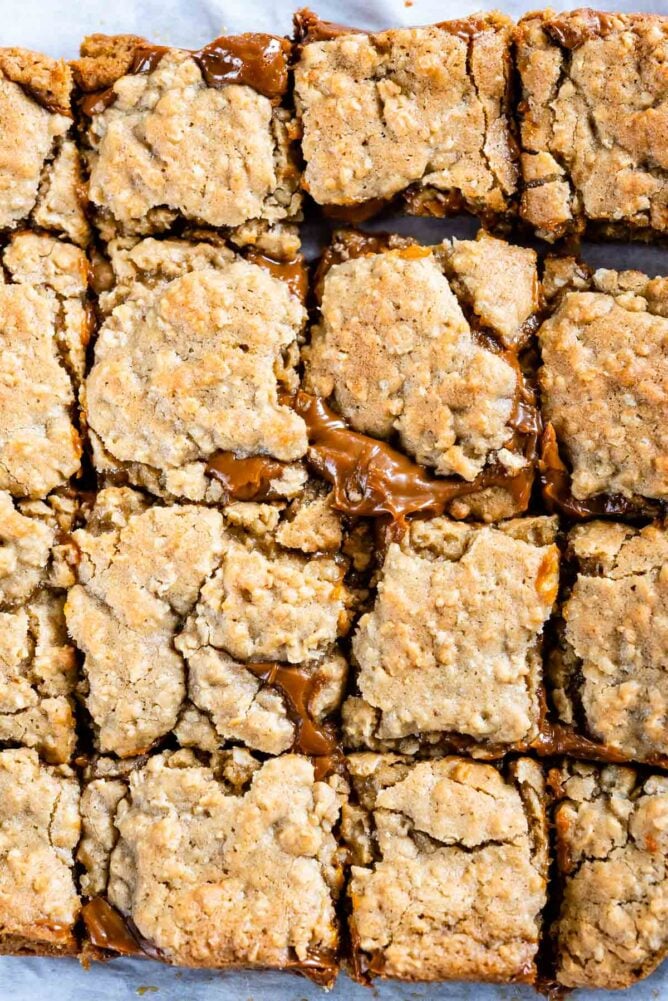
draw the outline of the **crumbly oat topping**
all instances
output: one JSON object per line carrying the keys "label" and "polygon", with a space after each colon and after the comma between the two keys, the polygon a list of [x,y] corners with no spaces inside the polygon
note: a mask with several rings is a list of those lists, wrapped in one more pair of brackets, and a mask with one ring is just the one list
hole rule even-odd
{"label": "crumbly oat topping", "polygon": [[[263,762],[221,762],[221,771],[200,764],[190,752],[156,755],[130,775],[127,795],[118,802],[116,781],[101,794],[99,781],[84,801],[84,826],[88,854],[94,844],[98,861],[114,842],[108,867],[107,899],[133,921],[140,935],[159,950],[168,962],[214,967],[236,966],[291,966],[337,948],[338,936],[334,904],[341,884],[340,853],[332,830],[340,811],[339,780],[315,781],[313,767],[308,759],[289,754]],[[98,879],[90,888],[100,889],[104,875],[97,861]]]}
{"label": "crumbly oat topping", "polygon": [[516,28],[517,57],[522,85],[521,124],[523,191],[520,212],[544,239],[553,240],[583,226],[585,220],[622,229],[626,232],[666,232],[668,225],[668,165],[663,138],[668,120],[664,68],[668,52],[668,23],[664,17],[647,14],[604,14],[585,9],[561,13],[549,11],[528,14]]}
{"label": "crumbly oat topping", "polygon": [[66,766],[53,767],[40,763],[36,752],[28,749],[0,750],[0,952],[72,952],[77,949],[73,929],[79,915],[79,899],[75,884],[73,854],[79,838],[79,787],[72,771]]}
{"label": "crumbly oat topping", "polygon": [[668,497],[668,320],[664,314],[668,299],[664,283],[638,275],[635,281],[624,280],[624,274],[602,271],[593,276],[592,291],[564,291],[553,315],[542,324],[538,333],[543,364],[540,372],[543,416],[553,423],[563,454],[572,467],[571,489],[575,497],[582,499],[602,493],[661,499]]}
{"label": "crumbly oat topping", "polygon": [[349,205],[374,199],[390,199],[413,184],[419,192],[444,194],[476,211],[499,214],[506,210],[516,182],[507,106],[510,20],[495,13],[439,26],[392,30],[376,34],[344,34],[333,39],[304,45],[295,68],[295,99],[304,130],[302,149],[306,163],[304,185],[316,202],[326,205]]}
{"label": "crumbly oat topping", "polygon": [[555,814],[563,895],[560,914],[553,928],[557,950],[557,979],[563,986],[614,989],[627,987],[653,971],[668,953],[668,864],[668,777],[657,775],[642,777],[630,768],[570,763],[554,775],[560,799]]}
{"label": "crumbly oat topping", "polygon": [[394,755],[359,754],[348,757],[354,798],[344,806],[342,830],[354,857],[348,892],[352,902],[351,931],[359,962],[376,973],[408,980],[481,979],[494,981],[533,980],[543,905],[546,899],[547,835],[543,804],[543,780],[540,765],[523,757],[510,766],[507,776],[491,766],[453,757],[416,763]]}
{"label": "crumbly oat topping", "polygon": [[[344,705],[344,736],[351,747],[394,747],[405,737],[469,736],[474,742],[473,753],[484,753],[486,748],[526,743],[537,735],[539,719],[539,689],[541,672],[540,638],[557,593],[559,559],[554,540],[556,521],[548,518],[522,519],[495,527],[471,527],[440,518],[414,522],[401,544],[389,544],[378,581],[378,593],[372,610],[361,617],[352,644],[359,697],[351,697]],[[417,750],[413,739],[398,746]]]}

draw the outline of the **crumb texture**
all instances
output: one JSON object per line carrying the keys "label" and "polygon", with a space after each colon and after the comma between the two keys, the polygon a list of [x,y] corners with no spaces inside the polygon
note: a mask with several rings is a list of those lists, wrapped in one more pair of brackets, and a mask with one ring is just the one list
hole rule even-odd
{"label": "crumb texture", "polygon": [[579,698],[590,734],[628,760],[642,760],[660,756],[668,758],[668,679],[666,660],[668,645],[668,533],[661,526],[648,526],[640,530],[614,523],[593,522],[573,529],[570,544],[581,569],[564,608],[565,676],[557,679],[564,687],[557,689],[557,698],[567,699],[570,686],[576,682],[570,675],[578,668]]}
{"label": "crumb texture", "polygon": [[523,179],[522,214],[547,240],[581,228],[584,220],[632,231],[665,233],[668,228],[668,160],[664,138],[668,121],[668,102],[666,98],[665,63],[668,56],[668,23],[665,17],[646,14],[606,14],[586,9],[556,14],[552,11],[530,14],[516,28],[518,63],[522,85],[523,108],[521,126]]}
{"label": "crumb texture", "polygon": [[306,386],[325,398],[330,397],[356,430],[384,439],[397,432],[404,448],[420,463],[443,475],[455,474],[472,481],[488,462],[497,461],[515,471],[525,460],[503,448],[513,433],[507,424],[514,410],[519,378],[512,364],[477,342],[435,255],[425,248],[411,247],[402,250],[366,255],[332,266],[325,276],[320,321],[314,329],[307,355]]}
{"label": "crumb texture", "polygon": [[660,499],[668,498],[668,319],[666,315],[667,291],[659,279],[637,283],[635,288],[623,288],[622,275],[609,272],[596,272],[593,290],[568,292],[538,331],[543,363],[541,374],[543,416],[553,423],[563,454],[572,466],[571,492],[581,499],[604,493]]}
{"label": "crumb texture", "polygon": [[357,797],[344,807],[343,832],[354,856],[349,892],[352,902],[351,930],[360,961],[372,971],[407,980],[478,979],[492,981],[533,980],[542,911],[546,895],[546,828],[543,805],[543,781],[540,766],[527,759],[518,759],[506,777],[495,768],[458,757],[415,763],[393,755],[360,754],[349,757],[352,785]]}
{"label": "crumb texture", "polygon": [[[344,711],[345,734],[351,746],[376,746],[377,742],[412,735],[463,734],[485,745],[511,745],[532,739],[537,733],[539,716],[538,691],[541,673],[539,643],[542,630],[556,596],[559,570],[558,550],[553,543],[555,526],[551,519],[529,519],[508,523],[502,528],[477,528],[441,519],[414,522],[406,541],[389,545],[380,574],[377,596],[372,610],[361,617],[352,644],[360,696],[349,699]],[[531,539],[531,527],[539,538]]]}
{"label": "crumb texture", "polygon": [[270,224],[295,215],[300,207],[296,191],[298,175],[290,150],[291,116],[250,86],[234,85],[208,87],[196,62],[185,50],[166,51],[152,71],[123,75],[113,83],[114,103],[92,116],[87,135],[89,144],[90,198],[98,210],[100,224],[105,235],[157,232],[168,228],[178,217],[214,227],[237,227],[258,219]]}
{"label": "crumb texture", "polygon": [[62,243],[50,237],[25,232],[16,235],[4,250],[2,257],[5,275],[0,271],[0,444],[0,490],[7,490],[17,497],[44,497],[54,488],[64,485],[80,468],[81,442],[74,421],[75,393],[82,372],[90,322],[85,303],[87,264],[84,253],[71,244]]}
{"label": "crumb texture", "polygon": [[305,186],[317,203],[347,205],[375,199],[389,199],[410,186],[448,196],[478,212],[504,213],[516,184],[507,102],[510,21],[497,13],[439,26],[394,30],[376,34],[345,34],[337,38],[305,45],[295,69],[295,98],[304,129]]}
{"label": "crumb texture", "polygon": [[565,987],[626,988],[653,971],[668,953],[668,777],[652,775],[642,778],[631,769],[611,766],[603,768],[574,762],[555,775],[561,800],[555,813],[563,891],[562,909],[553,930],[557,944],[558,980]]}
{"label": "crumb texture", "polygon": [[28,749],[0,750],[0,951],[15,951],[74,952],[76,947],[73,928],[79,914],[79,899],[75,885],[73,853],[78,841],[80,828],[78,783],[70,769],[64,766],[56,768],[40,763],[36,752]]}
{"label": "crumb texture", "polygon": [[338,937],[334,904],[341,883],[339,852],[332,830],[341,809],[333,782],[315,782],[310,760],[290,755],[264,762],[248,761],[244,786],[225,779],[235,769],[225,768],[222,775],[201,764],[187,751],[156,756],[130,776],[128,796],[117,805],[114,823],[119,838],[111,854],[107,895],[110,902],[133,921],[140,934],[174,964],[222,967],[239,965],[280,967],[294,965],[337,948]]}
{"label": "crumb texture", "polygon": [[243,456],[265,454],[287,462],[304,456],[307,446],[304,421],[287,405],[279,402],[279,393],[296,388],[297,339],[306,313],[288,285],[262,268],[213,248],[150,240],[129,255],[119,255],[119,291],[110,293],[117,303],[98,333],[93,365],[85,386],[85,405],[97,470],[121,471],[134,482],[158,492],[202,501],[207,493],[206,460],[219,448]]}

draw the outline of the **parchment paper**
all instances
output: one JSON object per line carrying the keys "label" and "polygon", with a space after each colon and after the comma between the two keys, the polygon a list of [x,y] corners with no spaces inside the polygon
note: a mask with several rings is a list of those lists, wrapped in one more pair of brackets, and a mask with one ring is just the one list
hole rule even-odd
{"label": "parchment paper", "polygon": [[[176,969],[148,960],[119,959],[84,970],[76,960],[0,957],[0,1001],[122,1001],[139,997],[154,1001],[325,1001],[494,1001],[540,1001],[532,988],[457,983],[437,985],[378,983],[370,990],[354,984],[343,974],[329,995],[305,979],[284,972],[230,973]],[[308,0],[185,0],[46,0],[0,0],[0,45],[20,45],[56,56],[75,57],[81,37],[92,32],[139,34],[159,43],[196,48],[224,32],[261,31],[289,34],[293,11]],[[504,0],[494,3],[447,0],[368,0],[310,0],[310,4],[323,18],[371,29],[427,23],[503,6],[504,11],[515,18],[541,4]],[[668,250],[638,245],[584,245],[583,256],[595,267],[639,268],[651,275],[668,273]],[[395,217],[365,227],[413,234],[427,242],[436,242],[447,236],[474,234],[478,226],[474,219],[424,220]],[[668,1001],[668,962],[651,977],[627,992],[578,991],[571,995],[574,1001]],[[311,257],[323,240],[322,229],[312,225],[305,227],[305,248]],[[591,2],[600,9],[631,11],[640,7],[631,0]],[[643,11],[668,14],[668,0],[642,0]],[[544,4],[563,11],[578,4],[549,0]]]}

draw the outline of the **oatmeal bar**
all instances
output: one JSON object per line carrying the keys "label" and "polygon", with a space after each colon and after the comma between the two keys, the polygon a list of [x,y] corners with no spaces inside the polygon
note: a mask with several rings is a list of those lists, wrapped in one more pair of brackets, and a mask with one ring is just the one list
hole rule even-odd
{"label": "oatmeal bar", "polygon": [[575,527],[569,535],[568,554],[574,578],[563,599],[558,631],[558,644],[551,653],[548,673],[557,717],[570,732],[597,743],[602,757],[659,764],[668,768],[668,564],[668,531],[665,525],[653,524],[640,529],[614,522],[594,521]]}
{"label": "oatmeal bar", "polygon": [[71,104],[72,90],[71,72],[65,62],[20,48],[0,48],[0,220],[0,233],[32,225],[53,232],[83,246],[88,241],[89,229],[84,212],[85,200],[79,156],[74,140]]}
{"label": "oatmeal bar", "polygon": [[54,494],[46,501],[15,501],[7,491],[0,491],[0,745],[23,745],[35,748],[50,763],[65,763],[71,759],[76,741],[73,696],[76,679],[76,655],[67,637],[64,615],[64,589],[73,582],[71,568],[71,546],[65,541],[76,516],[76,504],[71,496]]}
{"label": "oatmeal bar", "polygon": [[517,361],[516,351],[526,343],[539,307],[535,251],[512,246],[481,231],[476,240],[445,242],[429,248],[395,236],[381,237],[346,231],[338,233],[320,265],[317,286],[320,310],[305,352],[305,390],[329,402],[356,432],[386,441],[396,435],[404,452],[440,476],[452,478],[450,513],[460,518],[473,514],[489,521],[521,512],[527,508],[533,477],[533,462],[538,420],[531,393]]}
{"label": "oatmeal bar", "polygon": [[557,594],[560,555],[555,544],[556,519],[540,517],[512,520],[495,527],[467,525],[442,518],[413,521],[400,542],[389,542],[379,574],[377,594],[373,608],[361,617],[351,643],[358,694],[349,697],[343,707],[344,743],[355,748],[399,750],[408,753],[463,749],[477,757],[498,757],[509,750],[526,748],[539,734],[541,723],[541,635]]}
{"label": "oatmeal bar", "polygon": [[135,244],[112,243],[105,284],[111,287],[100,295],[100,306],[107,315],[96,339],[94,361],[81,396],[96,468],[103,476],[126,480],[169,498],[218,502],[226,492],[215,472],[224,459],[258,457],[270,460],[267,481],[278,495],[295,496],[304,484],[305,472],[298,462],[307,452],[306,426],[284,397],[297,389],[298,343],[306,316],[295,277],[299,259],[285,270],[260,255],[241,256],[220,242],[147,239]]}
{"label": "oatmeal bar", "polygon": [[549,261],[544,286],[552,302],[552,314],[537,331],[543,362],[539,375],[542,391],[542,414],[547,423],[542,467],[546,501],[572,517],[660,513],[668,498],[668,278],[650,278],[638,272],[599,270],[592,275],[571,259]]}
{"label": "oatmeal bar", "polygon": [[630,768],[571,762],[550,773],[550,781],[558,801],[555,810],[558,866],[562,893],[560,913],[552,928],[556,957],[556,980],[565,987],[618,989],[628,987],[651,973],[668,954],[668,776],[640,773]]}
{"label": "oatmeal bar", "polygon": [[241,243],[261,243],[271,226],[299,217],[298,172],[293,147],[297,130],[291,112],[283,106],[288,85],[288,62],[291,46],[285,39],[261,33],[219,38],[197,51],[158,46],[132,35],[108,36],[96,34],[83,40],[80,59],[72,63],[76,83],[85,94],[80,104],[85,126],[86,154],[90,175],[90,198],[102,236],[163,233],[179,221],[235,231]]}
{"label": "oatmeal bar", "polygon": [[343,808],[342,832],[351,852],[352,869],[348,892],[351,902],[350,929],[354,954],[353,969],[361,980],[377,975],[407,980],[480,980],[498,982],[535,982],[536,956],[546,895],[548,853],[543,774],[538,763],[523,757],[500,769],[454,756],[417,763],[400,755],[352,754],[348,760],[353,795]]}
{"label": "oatmeal bar", "polygon": [[331,986],[336,976],[338,932],[335,904],[342,882],[342,855],[331,829],[338,821],[343,784],[339,776],[316,780],[312,763],[305,757],[287,755],[262,762],[240,748],[211,757],[211,764],[203,764],[189,751],[161,753],[131,771],[128,778],[118,777],[107,767],[88,781],[82,799],[83,835],[78,857],[87,870],[82,879],[82,890],[91,898],[82,910],[90,945],[101,954],[144,953],[181,966],[290,968]]}
{"label": "oatmeal bar", "polygon": [[668,57],[668,18],[659,15],[606,13],[585,9],[559,13],[551,10],[528,14],[518,23],[515,36],[522,95],[520,114],[522,186],[521,215],[543,238],[551,241],[591,225],[605,234],[647,238],[668,233],[668,158],[665,139],[668,117],[664,66]]}
{"label": "oatmeal bar", "polygon": [[126,488],[102,490],[86,527],[73,533],[81,554],[77,585],[70,590],[66,607],[69,631],[84,655],[85,699],[100,750],[125,757],[141,753],[176,728],[182,743],[212,749],[230,739],[273,754],[297,745],[306,753],[327,754],[333,735],[323,721],[340,702],[347,667],[335,644],[349,627],[353,595],[344,582],[345,562],[332,547],[338,547],[341,528],[315,495],[296,512],[267,504],[236,502],[221,510],[193,505],[148,506],[145,497]]}
{"label": "oatmeal bar", "polygon": [[79,472],[81,452],[76,413],[76,391],[84,370],[86,345],[90,335],[92,320],[86,300],[88,281],[88,264],[83,250],[48,236],[24,231],[14,235],[6,245],[0,245],[0,337],[3,347],[0,357],[0,490],[7,490],[17,497],[44,498],[54,489],[63,486]]}
{"label": "oatmeal bar", "polygon": [[466,209],[493,220],[508,214],[516,187],[516,150],[511,132],[509,104],[511,21],[497,11],[430,26],[367,33],[322,22],[307,10],[295,15],[299,48],[295,71],[295,102],[303,130],[302,149],[305,162],[303,185],[317,203],[351,221],[368,216],[399,195],[411,211],[420,214],[444,215]]}
{"label": "oatmeal bar", "polygon": [[76,953],[77,947],[74,928],[80,914],[80,902],[74,879],[74,855],[80,831],[78,782],[70,768],[64,765],[50,766],[40,762],[35,750],[20,748],[0,751],[0,954],[27,954],[50,955]]}

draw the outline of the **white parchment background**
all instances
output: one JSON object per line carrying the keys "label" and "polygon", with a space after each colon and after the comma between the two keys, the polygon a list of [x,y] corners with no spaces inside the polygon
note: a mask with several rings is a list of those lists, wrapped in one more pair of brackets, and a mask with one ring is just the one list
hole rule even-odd
{"label": "white parchment background", "polygon": [[[140,997],[157,1001],[322,1001],[326,996],[335,1001],[539,1001],[533,989],[525,987],[499,987],[475,984],[407,985],[387,982],[370,989],[359,987],[342,975],[329,996],[303,978],[284,973],[219,973],[178,970],[147,960],[121,959],[84,971],[75,960],[48,960],[0,957],[0,1001],[124,1001]],[[21,45],[56,56],[75,57],[81,37],[92,32],[139,34],[159,43],[196,48],[224,32],[247,31],[290,33],[292,13],[299,0],[123,0],[0,0],[0,45]],[[499,4],[460,0],[415,0],[409,5],[402,0],[312,0],[312,6],[323,18],[371,29],[433,22],[499,6],[513,17],[539,6],[539,0],[534,3],[499,0]],[[584,256],[593,266],[638,267],[650,274],[668,273],[668,250],[618,245],[585,245]],[[668,1001],[668,963],[652,977],[628,992],[574,992],[572,1001]],[[449,235],[476,232],[473,221],[427,221],[404,219],[389,223],[385,218],[381,228],[409,231],[432,243]],[[643,11],[668,14],[668,0],[642,0]],[[639,8],[632,0],[595,4],[602,9],[631,11]],[[553,0],[550,6],[562,10],[577,5]]]}

